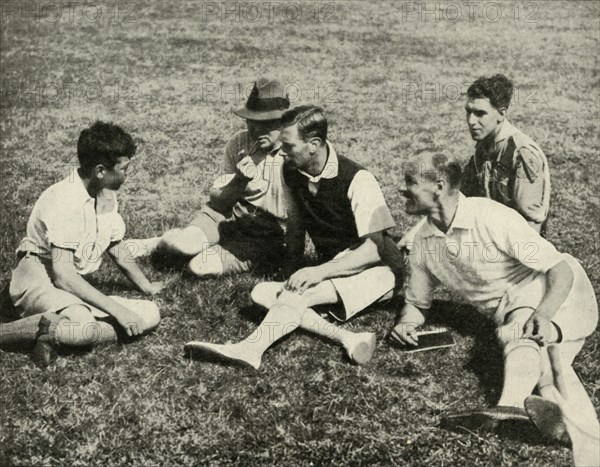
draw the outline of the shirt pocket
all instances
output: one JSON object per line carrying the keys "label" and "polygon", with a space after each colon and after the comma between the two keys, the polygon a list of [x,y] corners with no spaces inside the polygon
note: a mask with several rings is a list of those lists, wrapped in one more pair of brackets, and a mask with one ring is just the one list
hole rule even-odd
{"label": "shirt pocket", "polygon": [[495,164],[492,173],[492,178],[495,190],[494,189],[497,199],[495,200],[505,204],[510,203],[514,197],[514,184],[512,178],[512,168],[506,166],[502,164]]}

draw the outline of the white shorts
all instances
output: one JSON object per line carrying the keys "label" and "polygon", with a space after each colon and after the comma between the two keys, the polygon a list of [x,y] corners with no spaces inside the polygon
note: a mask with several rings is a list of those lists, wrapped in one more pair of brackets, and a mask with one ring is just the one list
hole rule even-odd
{"label": "white shorts", "polygon": [[[565,301],[551,320],[560,328],[563,341],[572,341],[585,338],[595,331],[598,321],[598,307],[593,287],[581,265],[575,258],[567,254],[563,254],[564,259],[573,271],[574,279],[571,289]],[[538,272],[538,274],[514,286],[506,292],[498,307],[494,316],[494,320],[498,326],[502,325],[507,314],[519,308],[530,308],[534,310],[538,307],[546,291],[546,274]]]}

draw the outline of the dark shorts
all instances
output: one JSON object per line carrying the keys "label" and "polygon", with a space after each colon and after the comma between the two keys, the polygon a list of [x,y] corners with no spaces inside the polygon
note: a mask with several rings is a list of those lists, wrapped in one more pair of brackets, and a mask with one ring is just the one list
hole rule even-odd
{"label": "dark shorts", "polygon": [[279,266],[284,255],[284,236],[283,231],[275,221],[266,221],[260,216],[238,218],[226,216],[206,205],[188,225],[202,229],[208,241],[214,245],[205,249],[201,254],[208,256],[218,257],[223,265],[223,274],[246,272],[258,266],[272,269]]}

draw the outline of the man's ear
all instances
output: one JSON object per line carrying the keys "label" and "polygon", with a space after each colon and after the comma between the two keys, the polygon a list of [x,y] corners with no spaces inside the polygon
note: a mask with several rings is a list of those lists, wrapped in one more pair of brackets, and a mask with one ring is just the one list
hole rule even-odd
{"label": "man's ear", "polygon": [[505,107],[501,107],[497,109],[497,110],[500,115],[500,117],[498,121],[501,122],[506,118],[507,108]]}
{"label": "man's ear", "polygon": [[93,168],[92,172],[92,176],[93,176],[99,179],[103,179],[107,170],[105,166],[101,164],[99,164]]}
{"label": "man's ear", "polygon": [[313,137],[308,140],[308,142],[310,145],[310,152],[312,153],[316,153],[318,149],[321,145],[322,144],[322,140],[318,137]]}
{"label": "man's ear", "polygon": [[443,192],[447,185],[447,181],[444,179],[438,179],[436,183],[437,192],[438,194]]}

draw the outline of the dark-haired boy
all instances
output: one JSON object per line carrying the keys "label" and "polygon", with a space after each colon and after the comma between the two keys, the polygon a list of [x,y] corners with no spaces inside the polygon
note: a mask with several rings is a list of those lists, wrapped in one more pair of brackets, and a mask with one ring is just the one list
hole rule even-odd
{"label": "dark-haired boy", "polygon": [[89,128],[82,131],[78,139],[77,150],[80,167],[77,171],[44,191],[33,208],[27,226],[27,234],[17,249],[18,265],[13,272],[9,288],[10,297],[21,319],[1,326],[0,343],[5,345],[37,342],[33,353],[44,365],[53,360],[53,345],[84,346],[116,340],[116,329],[104,318],[112,318],[130,336],[136,336],[156,327],[160,320],[159,310],[153,302],[106,296],[86,281],[83,276],[97,270],[101,263],[103,253],[107,251],[125,275],[144,293],[155,294],[161,290],[162,283],[149,281],[121,244],[126,229],[118,210],[116,192],[125,180],[131,157],[135,154],[136,147],[131,136],[118,126],[98,121]]}
{"label": "dark-haired boy", "polygon": [[[340,304],[331,314],[340,321],[346,321],[375,302],[391,298],[395,285],[395,276],[390,267],[382,263],[387,248],[396,248],[387,237],[385,232],[395,224],[375,177],[360,165],[336,153],[333,146],[327,139],[327,120],[322,109],[312,106],[301,106],[287,112],[282,116],[281,150],[285,158],[284,179],[293,196],[297,208],[289,218],[286,240],[287,260],[294,271],[286,282],[265,282],[257,285],[252,292],[252,300],[269,311],[257,330],[247,340],[234,344],[220,345],[201,342],[187,343],[188,348],[240,362],[259,368],[264,351],[278,339],[300,327],[306,330],[332,339],[343,346],[351,360],[359,364],[366,364],[375,352],[376,336],[370,332],[355,333],[334,325],[315,312],[312,306]],[[318,266],[302,267],[306,232],[310,236],[320,260]]]}
{"label": "dark-haired boy", "polygon": [[490,77],[480,77],[467,89],[466,118],[472,139],[477,142],[475,154],[466,165],[461,190],[467,197],[472,196],[487,197],[514,209],[521,214],[538,233],[544,233],[549,210],[550,194],[550,179],[547,159],[542,150],[532,139],[514,127],[507,119],[507,113],[513,93],[513,83],[501,73]]}

